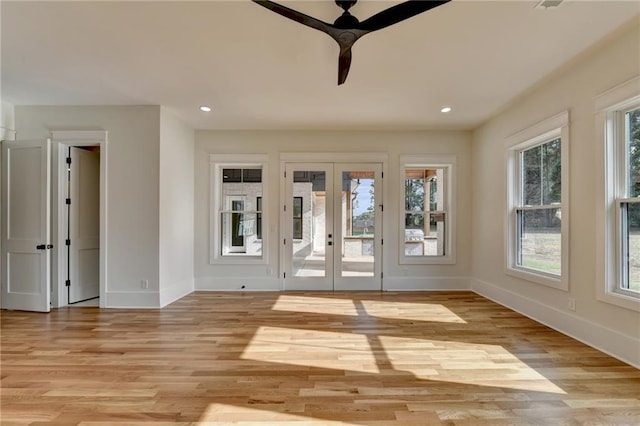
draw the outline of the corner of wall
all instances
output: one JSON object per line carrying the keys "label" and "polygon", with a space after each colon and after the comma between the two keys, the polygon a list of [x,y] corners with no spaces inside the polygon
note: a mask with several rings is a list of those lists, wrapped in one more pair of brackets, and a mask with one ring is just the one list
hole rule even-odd
{"label": "corner of wall", "polygon": [[15,123],[15,110],[14,105],[2,100],[0,104],[0,140],[15,140],[16,136]]}

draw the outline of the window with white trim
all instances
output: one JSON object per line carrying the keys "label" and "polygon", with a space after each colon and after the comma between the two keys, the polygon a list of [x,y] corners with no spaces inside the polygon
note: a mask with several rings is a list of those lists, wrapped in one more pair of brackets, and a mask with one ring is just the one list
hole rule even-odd
{"label": "window with white trim", "polygon": [[567,290],[568,244],[567,182],[568,114],[564,113],[536,125],[508,139],[508,200],[507,273],[545,285]]}
{"label": "window with white trim", "polygon": [[640,94],[637,89],[640,78],[637,78],[600,96],[597,100],[597,116],[599,136],[602,146],[602,162],[598,175],[604,181],[599,195],[599,203],[602,209],[597,212],[599,225],[604,228],[603,238],[598,241],[599,258],[602,263],[598,267],[598,275],[603,279],[598,281],[598,295],[601,300],[638,310],[640,299]]}
{"label": "window with white trim", "polygon": [[263,232],[263,221],[266,215],[263,210],[265,205],[265,163],[251,161],[255,156],[239,156],[233,157],[236,161],[225,161],[229,156],[220,156],[212,156],[211,169],[211,235],[210,242],[211,252],[210,259],[211,263],[228,262],[237,263],[256,262],[263,262],[264,258],[265,236]]}
{"label": "window with white trim", "polygon": [[454,174],[455,156],[402,156],[401,175],[402,190],[401,205],[400,248],[401,264],[442,264],[455,263],[455,251],[453,234],[454,214],[453,203],[455,199],[454,190]]}

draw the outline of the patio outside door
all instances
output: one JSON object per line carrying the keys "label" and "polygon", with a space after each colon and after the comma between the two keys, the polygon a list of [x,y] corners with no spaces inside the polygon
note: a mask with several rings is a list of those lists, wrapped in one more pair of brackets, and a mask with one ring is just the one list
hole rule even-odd
{"label": "patio outside door", "polygon": [[381,203],[382,185],[381,176],[382,164],[376,163],[287,163],[285,167],[285,201],[283,206],[282,239],[286,290],[381,290],[381,233],[382,215]]}

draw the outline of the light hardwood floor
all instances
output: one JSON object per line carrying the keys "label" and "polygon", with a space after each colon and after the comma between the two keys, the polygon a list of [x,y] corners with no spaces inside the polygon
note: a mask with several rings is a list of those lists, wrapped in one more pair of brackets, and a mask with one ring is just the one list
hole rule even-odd
{"label": "light hardwood floor", "polygon": [[1,425],[24,424],[181,424],[239,424],[304,425],[318,424],[477,425],[640,425],[640,371],[512,311],[470,292],[422,293],[206,293],[194,293],[161,310],[103,310],[89,307],[57,309],[48,314],[1,311]]}

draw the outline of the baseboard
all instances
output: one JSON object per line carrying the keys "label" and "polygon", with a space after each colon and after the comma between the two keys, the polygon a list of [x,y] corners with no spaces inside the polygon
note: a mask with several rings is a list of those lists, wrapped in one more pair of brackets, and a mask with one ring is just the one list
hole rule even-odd
{"label": "baseboard", "polygon": [[101,308],[116,308],[139,309],[137,308],[146,309],[153,308],[157,309],[160,308],[160,297],[159,293],[154,291],[138,292],[131,292],[124,291],[120,292],[105,292],[104,304],[101,303]]}
{"label": "baseboard", "polygon": [[162,288],[159,295],[160,307],[164,307],[186,296],[194,291],[194,285],[193,280],[189,280],[191,281],[175,284],[167,288]]}
{"label": "baseboard", "polygon": [[471,290],[478,294],[530,318],[551,328],[616,358],[635,367],[640,369],[640,339],[629,336],[578,316],[569,312],[565,312],[484,281],[472,278],[471,285]]}
{"label": "baseboard", "polygon": [[466,277],[385,277],[383,283],[383,291],[450,291],[471,290],[470,278]]}
{"label": "baseboard", "polygon": [[237,277],[228,277],[224,278],[212,277],[195,278],[195,291],[281,291],[281,281],[277,278],[269,278],[261,277],[255,278],[251,277],[247,278]]}

